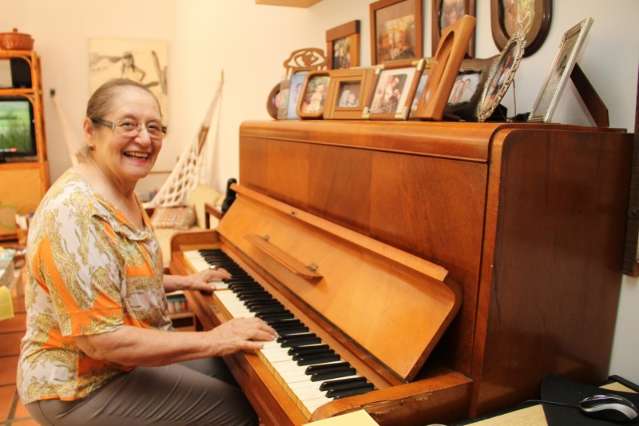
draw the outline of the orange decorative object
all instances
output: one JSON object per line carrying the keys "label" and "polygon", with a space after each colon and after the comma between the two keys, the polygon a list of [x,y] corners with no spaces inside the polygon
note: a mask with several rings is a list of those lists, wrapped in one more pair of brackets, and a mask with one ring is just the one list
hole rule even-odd
{"label": "orange decorative object", "polygon": [[7,50],[32,50],[33,48],[34,40],[30,34],[22,33],[18,32],[18,31],[15,27],[12,32],[0,33],[0,49]]}

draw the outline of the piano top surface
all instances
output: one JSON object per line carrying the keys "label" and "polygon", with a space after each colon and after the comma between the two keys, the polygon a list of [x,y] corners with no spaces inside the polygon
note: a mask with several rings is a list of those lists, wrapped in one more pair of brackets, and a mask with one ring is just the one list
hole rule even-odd
{"label": "piano top surface", "polygon": [[262,139],[275,139],[290,142],[295,142],[334,145],[376,150],[392,151],[482,162],[488,162],[491,142],[499,131],[569,131],[573,132],[618,131],[625,131],[625,129],[602,129],[580,126],[545,123],[506,123],[496,122],[472,123],[405,121],[351,121],[329,120],[281,120],[279,121],[248,121],[241,124],[240,131],[241,137],[256,137]]}

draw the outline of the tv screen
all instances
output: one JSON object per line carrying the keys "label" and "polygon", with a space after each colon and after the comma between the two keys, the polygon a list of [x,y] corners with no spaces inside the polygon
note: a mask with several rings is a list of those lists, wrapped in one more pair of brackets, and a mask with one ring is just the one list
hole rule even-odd
{"label": "tv screen", "polygon": [[0,98],[0,157],[15,156],[31,156],[36,154],[35,145],[33,119],[33,112],[31,104],[28,100],[19,98]]}

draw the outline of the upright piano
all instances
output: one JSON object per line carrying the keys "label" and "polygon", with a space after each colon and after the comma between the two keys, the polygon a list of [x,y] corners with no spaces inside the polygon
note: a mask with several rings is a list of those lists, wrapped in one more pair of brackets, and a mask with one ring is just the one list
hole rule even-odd
{"label": "upright piano", "polygon": [[474,417],[536,396],[543,376],[553,373],[596,384],[607,377],[620,287],[624,229],[632,153],[631,136],[624,131],[548,124],[397,122],[274,121],[242,123],[240,130],[240,180],[237,199],[215,230],[177,235],[172,239],[171,272],[184,275],[214,264],[230,268],[235,280],[212,294],[188,293],[188,300],[204,330],[234,317],[258,315],[276,326],[281,338],[256,353],[238,353],[224,359],[265,425],[296,425],[363,408],[382,425],[412,425]]}

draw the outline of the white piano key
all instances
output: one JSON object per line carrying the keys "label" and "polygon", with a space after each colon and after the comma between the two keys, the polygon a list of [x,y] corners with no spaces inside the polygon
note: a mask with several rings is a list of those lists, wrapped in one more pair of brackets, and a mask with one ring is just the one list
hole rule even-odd
{"label": "white piano key", "polygon": [[309,412],[312,413],[318,408],[326,403],[333,401],[333,399],[331,399],[325,396],[318,396],[320,397],[303,400],[302,401],[302,402]]}
{"label": "white piano key", "polygon": [[192,268],[194,270],[199,272],[209,268],[210,265],[206,261],[199,252],[198,250],[193,250],[189,251],[185,251],[183,255]]}
{"label": "white piano key", "polygon": [[[311,376],[306,374],[306,369],[310,366],[301,366],[296,363],[288,353],[289,347],[284,348],[276,341],[265,342],[261,352],[265,359],[288,386],[290,390],[302,403],[310,413],[314,412],[317,408],[333,399],[326,397],[326,392],[319,389],[323,381],[311,381]],[[218,299],[234,318],[241,317],[251,317],[256,316],[244,304],[235,293],[229,290],[222,290],[215,293]],[[340,360],[323,363],[313,364],[316,365],[326,365],[344,361]],[[353,378],[359,376],[353,375],[339,379]],[[194,253],[201,257],[199,252]]]}

